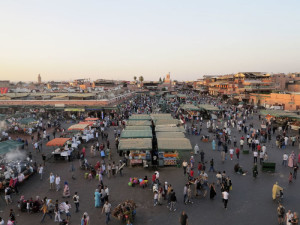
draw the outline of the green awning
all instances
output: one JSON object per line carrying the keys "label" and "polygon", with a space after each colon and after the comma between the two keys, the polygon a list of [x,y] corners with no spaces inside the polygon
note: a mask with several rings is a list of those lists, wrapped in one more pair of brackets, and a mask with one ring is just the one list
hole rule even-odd
{"label": "green awning", "polygon": [[152,130],[150,126],[126,126],[125,130],[144,130],[151,131]]}
{"label": "green awning", "polygon": [[21,124],[27,125],[33,123],[37,123],[37,120],[31,117],[27,118],[24,118],[19,120],[18,122]]}
{"label": "green awning", "polygon": [[172,125],[177,126],[179,124],[179,120],[175,119],[171,118],[173,119],[160,119],[154,120],[154,122],[155,126],[160,125]]}
{"label": "green awning", "polygon": [[157,132],[156,135],[157,138],[185,138],[185,136],[183,132]]}
{"label": "green awning", "polygon": [[121,134],[121,138],[152,138],[152,131],[142,130],[123,130]]}
{"label": "green awning", "polygon": [[158,132],[183,132],[185,131],[183,127],[179,127],[163,126],[157,126],[156,128],[155,126],[155,131]]}
{"label": "green awning", "polygon": [[158,147],[158,151],[191,151],[192,149],[192,147],[190,141],[186,138],[175,138],[177,139],[171,138],[157,138]]}
{"label": "green awning", "polygon": [[120,140],[119,144],[118,149],[122,151],[133,150],[142,150],[146,151],[147,150],[152,150],[152,139],[150,138],[139,138],[137,139],[120,139]]}
{"label": "green awning", "polygon": [[3,155],[7,153],[12,150],[14,150],[22,146],[24,144],[21,142],[12,140],[8,140],[6,141],[0,142],[0,155]]}
{"label": "green awning", "polygon": [[134,114],[130,116],[129,119],[130,120],[151,120],[150,115],[144,114]]}
{"label": "green awning", "polygon": [[129,126],[148,126],[152,125],[150,121],[146,120],[129,120],[126,125]]}
{"label": "green awning", "polygon": [[201,109],[203,109],[209,111],[219,111],[219,108],[215,106],[207,104],[200,104],[197,106]]}

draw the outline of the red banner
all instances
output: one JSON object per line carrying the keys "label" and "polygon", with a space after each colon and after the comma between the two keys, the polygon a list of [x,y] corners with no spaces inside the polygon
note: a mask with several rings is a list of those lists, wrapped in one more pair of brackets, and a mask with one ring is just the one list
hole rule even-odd
{"label": "red banner", "polygon": [[1,95],[2,94],[6,94],[8,92],[8,88],[6,87],[1,87],[0,90]]}

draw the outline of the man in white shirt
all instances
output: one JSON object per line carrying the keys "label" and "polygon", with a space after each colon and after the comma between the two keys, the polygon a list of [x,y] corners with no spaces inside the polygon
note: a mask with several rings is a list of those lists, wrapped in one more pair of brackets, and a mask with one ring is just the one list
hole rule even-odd
{"label": "man in white shirt", "polygon": [[253,152],[254,159],[254,163],[257,163],[258,152],[256,151]]}
{"label": "man in white shirt", "polygon": [[287,166],[288,156],[285,152],[283,155],[283,160],[282,165],[284,165],[286,167]]}
{"label": "man in white shirt", "polygon": [[107,225],[110,220],[111,206],[111,205],[107,200],[103,206],[102,213],[105,212],[106,216],[106,223]]}
{"label": "man in white shirt", "polygon": [[60,187],[60,176],[58,175],[56,175],[55,181],[56,187],[56,191],[59,191]]}
{"label": "man in white shirt", "polygon": [[38,172],[40,176],[40,180],[42,180],[43,171],[43,167],[40,163],[40,166],[38,170]]}
{"label": "man in white shirt", "polygon": [[229,198],[229,194],[227,190],[225,190],[222,192],[222,196],[224,201],[224,208],[227,209],[228,200]]}

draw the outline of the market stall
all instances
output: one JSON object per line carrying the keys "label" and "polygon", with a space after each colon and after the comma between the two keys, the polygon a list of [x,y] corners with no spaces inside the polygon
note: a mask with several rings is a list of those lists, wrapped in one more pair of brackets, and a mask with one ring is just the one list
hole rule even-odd
{"label": "market stall", "polygon": [[134,114],[130,116],[129,119],[130,120],[149,120],[150,122],[151,118],[150,115],[146,114]]}
{"label": "market stall", "polygon": [[151,121],[145,120],[128,120],[126,124],[126,126],[150,126],[152,125]]}
{"label": "market stall", "polygon": [[129,155],[130,165],[143,165],[144,161],[146,162],[151,160],[151,155],[150,151],[152,150],[152,139],[150,138],[134,138],[130,139],[120,139],[120,141],[118,149],[120,151],[124,151],[129,152]]}
{"label": "market stall", "polygon": [[68,128],[68,131],[81,131],[82,133],[82,139],[86,141],[87,143],[90,140],[94,138],[94,131],[88,128],[90,128],[90,122],[81,122],[81,123],[73,125]]}
{"label": "market stall", "polygon": [[156,132],[185,132],[184,128],[183,127],[171,126],[156,126],[155,129]]}
{"label": "market stall", "polygon": [[142,130],[151,131],[151,127],[149,126],[126,126],[125,130]]}
{"label": "market stall", "polygon": [[4,141],[0,142],[0,156],[3,156],[12,150],[15,150],[21,148],[24,144],[23,142],[11,140],[6,140],[8,141]]}
{"label": "market stall", "polygon": [[177,139],[171,138],[157,138],[158,148],[158,150],[159,166],[172,165],[177,165],[179,164],[180,152],[183,151],[192,151],[192,147],[190,141],[186,138],[175,138]]}
{"label": "market stall", "polygon": [[96,121],[100,119],[98,118],[93,118],[89,117],[84,120],[86,121]]}
{"label": "market stall", "polygon": [[47,143],[46,146],[50,146],[57,147],[52,153],[55,159],[61,158],[65,158],[66,159],[70,156],[71,156],[74,150],[71,145],[72,144],[70,138],[55,138]]}
{"label": "market stall", "polygon": [[35,131],[36,127],[36,126],[38,123],[37,119],[31,118],[33,117],[27,117],[29,118],[24,118],[19,120],[17,123],[17,125],[21,131],[22,130],[25,133],[30,135]]}
{"label": "market stall", "polygon": [[150,130],[126,130],[126,129],[122,131],[121,135],[121,139],[128,138],[152,138],[152,131]]}
{"label": "market stall", "polygon": [[185,136],[183,132],[157,132],[156,135],[157,138],[185,138]]}
{"label": "market stall", "polygon": [[154,125],[156,126],[163,125],[176,126],[180,124],[180,121],[176,119],[172,119],[174,118],[170,119],[160,119],[154,120]]}

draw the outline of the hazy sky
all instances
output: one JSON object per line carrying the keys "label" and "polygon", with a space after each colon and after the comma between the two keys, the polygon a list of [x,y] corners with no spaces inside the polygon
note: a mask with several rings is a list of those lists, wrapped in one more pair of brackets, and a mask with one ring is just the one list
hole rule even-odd
{"label": "hazy sky", "polygon": [[21,80],[37,80],[37,74],[41,74],[43,80],[68,80],[80,78],[103,79],[121,79],[132,80],[134,76],[143,75],[145,80],[156,80],[171,71],[171,78],[181,80],[190,80],[199,78],[205,74],[222,74],[243,71],[286,72],[300,71],[300,0],[202,0],[87,0],[2,0],[0,4],[0,79]]}

